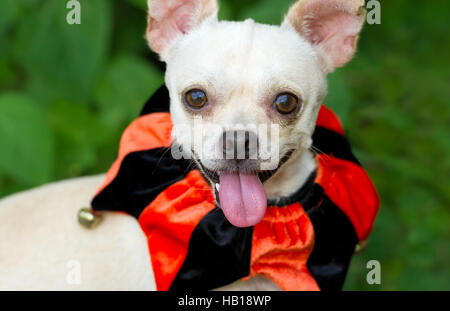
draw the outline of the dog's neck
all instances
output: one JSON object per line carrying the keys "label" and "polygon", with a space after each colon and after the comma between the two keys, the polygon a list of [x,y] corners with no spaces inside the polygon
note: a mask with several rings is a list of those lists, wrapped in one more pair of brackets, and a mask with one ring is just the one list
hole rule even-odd
{"label": "dog's neck", "polygon": [[268,199],[273,199],[289,197],[299,190],[305,183],[310,175],[316,170],[317,164],[314,156],[311,151],[307,150],[302,152],[300,151],[295,152],[292,156],[276,173],[276,174],[264,183],[264,188],[266,192]]}

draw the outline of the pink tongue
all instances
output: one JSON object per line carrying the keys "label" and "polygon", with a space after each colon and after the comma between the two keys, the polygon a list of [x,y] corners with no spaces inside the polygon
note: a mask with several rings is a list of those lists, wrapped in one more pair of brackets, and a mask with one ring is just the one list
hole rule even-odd
{"label": "pink tongue", "polygon": [[256,174],[230,173],[220,173],[220,182],[219,195],[221,207],[226,217],[230,223],[237,227],[246,227],[253,226],[261,221],[265,214],[267,203],[267,198],[262,183]]}

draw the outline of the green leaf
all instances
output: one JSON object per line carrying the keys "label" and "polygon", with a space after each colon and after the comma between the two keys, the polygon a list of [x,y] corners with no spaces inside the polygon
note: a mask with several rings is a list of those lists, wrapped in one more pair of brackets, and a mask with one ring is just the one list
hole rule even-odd
{"label": "green leaf", "polygon": [[115,12],[120,12],[120,16],[127,16],[127,18],[116,18],[114,22],[114,38],[112,47],[115,55],[122,53],[131,53],[139,55],[148,54],[150,50],[144,35],[147,27],[147,11],[138,9],[125,1],[118,1],[115,8]]}
{"label": "green leaf", "polygon": [[138,8],[142,10],[147,10],[147,0],[128,0],[129,3]]}
{"label": "green leaf", "polygon": [[120,56],[111,65],[104,79],[101,83],[96,93],[97,103],[100,109],[100,115],[105,124],[111,128],[116,128],[125,125],[139,116],[140,111],[147,100],[163,83],[163,76],[161,71],[148,63],[133,56]]}
{"label": "green leaf", "polygon": [[251,18],[258,22],[270,24],[275,25],[279,25],[283,20],[284,15],[286,14],[290,6],[295,1],[291,0],[279,0],[275,1],[271,0],[265,0],[261,1],[257,1],[251,6],[244,10],[239,14],[239,18],[243,20],[244,19]]}
{"label": "green leaf", "polygon": [[11,25],[16,21],[19,9],[17,0],[2,0],[0,3],[0,62],[4,62],[3,60],[9,56],[9,48],[11,39],[9,35],[8,36],[8,31]]}
{"label": "green leaf", "polygon": [[55,134],[57,148],[56,152],[58,160],[57,165],[57,177],[63,178],[69,176],[77,176],[85,174],[99,161],[98,156],[98,148],[108,143],[117,145],[117,141],[111,137],[111,131],[107,131],[101,124],[99,119],[90,108],[85,105],[78,105],[68,102],[56,102],[50,108],[49,115],[50,123]]}
{"label": "green leaf", "polygon": [[233,18],[233,10],[231,5],[229,1],[225,0],[220,0],[219,3],[219,10],[218,14],[219,20],[232,20]]}
{"label": "green leaf", "polygon": [[109,41],[111,17],[110,2],[105,0],[80,0],[81,6],[81,24],[68,25],[66,18],[70,10],[66,8],[66,1],[54,0],[46,0],[38,8],[24,12],[26,16],[21,22],[18,30],[14,48],[16,62],[25,69],[29,77],[29,89],[33,95],[37,96],[44,101],[69,98],[79,102],[87,101],[92,90],[92,86],[104,62]]}
{"label": "green leaf", "polygon": [[1,1],[0,2],[0,34],[4,34],[6,27],[8,27],[13,22],[14,22],[17,16],[18,10],[19,9],[18,2],[17,0],[3,0]]}
{"label": "green leaf", "polygon": [[38,185],[51,180],[53,173],[53,141],[52,134],[46,122],[44,114],[36,103],[31,99],[25,96],[13,93],[1,95],[0,100],[0,171],[18,180],[23,184],[30,186]]}
{"label": "green leaf", "polygon": [[328,94],[325,100],[325,104],[335,111],[344,125],[346,123],[353,101],[350,90],[344,78],[342,71],[331,74],[328,78],[328,82],[329,86]]}

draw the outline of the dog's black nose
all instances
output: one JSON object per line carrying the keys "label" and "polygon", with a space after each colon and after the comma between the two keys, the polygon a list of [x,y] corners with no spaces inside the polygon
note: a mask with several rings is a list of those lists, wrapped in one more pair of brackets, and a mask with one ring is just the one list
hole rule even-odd
{"label": "dog's black nose", "polygon": [[227,131],[223,133],[222,142],[224,159],[244,160],[245,159],[257,159],[258,151],[257,153],[258,146],[258,142],[257,135],[252,131],[240,130],[235,131]]}

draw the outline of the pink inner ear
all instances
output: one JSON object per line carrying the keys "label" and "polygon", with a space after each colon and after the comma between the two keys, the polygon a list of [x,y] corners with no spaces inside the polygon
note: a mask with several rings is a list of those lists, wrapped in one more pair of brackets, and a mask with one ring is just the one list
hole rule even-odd
{"label": "pink inner ear", "polygon": [[179,31],[184,34],[188,32],[192,27],[193,21],[193,15],[195,12],[195,7],[192,7],[188,5],[184,5],[184,6],[178,8],[178,9],[174,14],[173,18],[175,21]]}
{"label": "pink inner ear", "polygon": [[352,57],[356,49],[356,44],[361,25],[359,18],[349,13],[338,11],[318,19],[311,23],[310,26],[309,32],[312,36],[310,39],[312,43],[320,46],[332,62],[334,67],[340,67],[346,64]]}
{"label": "pink inner ear", "polygon": [[191,29],[201,16],[197,16],[202,10],[201,6],[203,5],[204,1],[194,0],[149,0],[149,28],[147,32],[147,37],[151,46],[156,52],[161,53],[178,35],[187,33]]}
{"label": "pink inner ear", "polygon": [[319,47],[330,61],[332,69],[343,66],[352,58],[355,51],[358,38],[363,22],[362,16],[358,16],[355,12],[346,6],[349,2],[343,1],[316,0],[311,2],[303,8],[302,33],[311,43]]}

